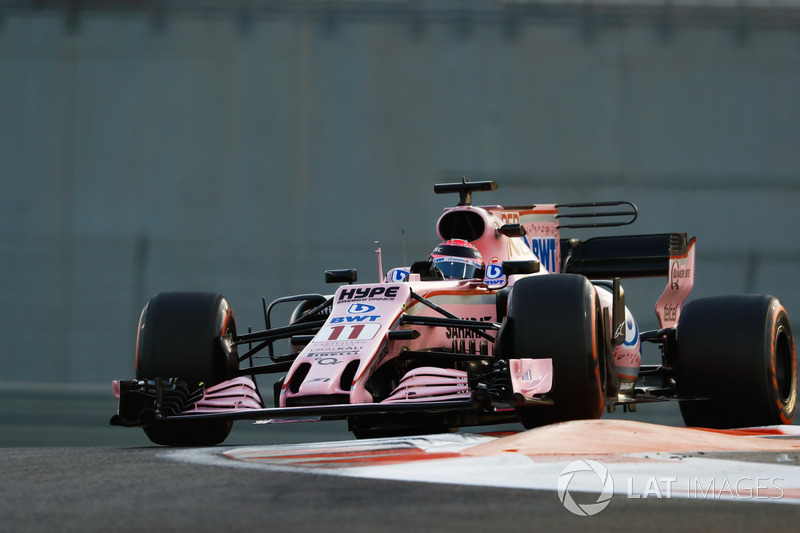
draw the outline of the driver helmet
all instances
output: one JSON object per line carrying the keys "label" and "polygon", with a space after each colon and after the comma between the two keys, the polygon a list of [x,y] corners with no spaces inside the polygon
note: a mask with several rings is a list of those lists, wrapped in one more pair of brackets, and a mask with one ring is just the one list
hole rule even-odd
{"label": "driver helmet", "polygon": [[446,279],[465,279],[482,278],[484,265],[482,257],[477,248],[467,241],[458,239],[450,239],[436,246],[430,256],[430,260],[443,274]]}

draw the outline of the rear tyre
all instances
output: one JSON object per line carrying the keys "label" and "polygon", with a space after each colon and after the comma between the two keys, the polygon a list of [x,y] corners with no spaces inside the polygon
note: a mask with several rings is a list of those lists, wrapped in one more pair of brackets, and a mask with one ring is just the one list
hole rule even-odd
{"label": "rear tyre", "polygon": [[512,353],[504,357],[529,358],[553,358],[553,385],[549,395],[553,400],[555,405],[517,407],[517,413],[522,424],[527,428],[576,419],[595,419],[601,417],[605,406],[606,367],[605,360],[605,338],[600,303],[595,289],[586,277],[571,274],[526,277],[516,282],[511,291],[509,303],[509,315],[512,341],[508,347]]}
{"label": "rear tyre", "polygon": [[675,376],[677,393],[680,398],[709,398],[705,400],[680,401],[680,409],[686,426],[726,428],[790,424],[794,417],[797,401],[797,367],[793,334],[788,316],[784,308],[776,298],[763,295],[707,297],[690,302],[682,312],[677,330],[677,348],[675,362]]}
{"label": "rear tyre", "polygon": [[[220,340],[221,335],[237,333],[232,310],[223,296],[211,293],[187,292],[171,292],[155,295],[143,309],[138,328],[136,358],[136,379],[177,378],[184,381],[192,391],[202,385],[209,387],[233,377],[238,367],[238,360],[235,349],[226,350]],[[212,420],[208,421],[173,421],[145,427],[144,432],[153,443],[175,446],[206,446],[223,442],[230,432],[233,424],[229,421]]]}

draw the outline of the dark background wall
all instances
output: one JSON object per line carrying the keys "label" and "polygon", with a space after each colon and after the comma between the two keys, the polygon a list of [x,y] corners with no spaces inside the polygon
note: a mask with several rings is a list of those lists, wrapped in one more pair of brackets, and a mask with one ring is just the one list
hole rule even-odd
{"label": "dark background wall", "polygon": [[[405,1],[297,2],[140,1],[136,2],[0,2],[0,319],[0,381],[103,382],[132,376],[133,344],[139,309],[153,293],[169,289],[212,290],[228,296],[241,327],[261,325],[261,301],[296,292],[324,292],[323,269],[358,267],[363,281],[378,277],[373,241],[381,240],[386,267],[425,257],[436,241],[433,223],[454,198],[434,196],[432,184],[466,177],[499,181],[500,191],[476,196],[476,203],[511,204],[627,199],[640,206],[640,220],[627,233],[685,231],[698,237],[697,296],[737,292],[767,292],[781,297],[800,325],[800,213],[800,13],[795,2],[613,2],[605,3]],[[655,327],[654,304],[664,280],[626,283],[629,301],[644,327]]]}

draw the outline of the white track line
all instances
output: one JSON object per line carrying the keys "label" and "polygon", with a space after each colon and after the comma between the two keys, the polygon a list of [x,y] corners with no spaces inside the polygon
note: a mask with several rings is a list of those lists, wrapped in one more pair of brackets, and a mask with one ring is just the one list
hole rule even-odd
{"label": "white track line", "polygon": [[[780,462],[764,463],[699,457],[667,452],[579,456],[529,455],[510,453],[476,457],[459,455],[460,451],[475,445],[495,441],[494,437],[468,434],[445,434],[433,436],[285,445],[168,450],[160,455],[173,460],[232,468],[248,468],[269,471],[299,472],[363,478],[535,490],[557,491],[560,479],[569,465],[583,458],[603,464],[613,481],[614,498],[690,498],[800,504],[800,466],[791,465],[786,454],[774,454]],[[570,478],[568,492],[598,493],[603,489],[595,474],[580,472]],[[402,462],[394,464],[395,454]]]}

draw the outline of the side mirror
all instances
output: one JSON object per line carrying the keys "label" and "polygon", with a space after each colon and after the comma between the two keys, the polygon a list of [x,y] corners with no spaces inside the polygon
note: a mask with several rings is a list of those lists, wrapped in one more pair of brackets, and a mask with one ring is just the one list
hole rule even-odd
{"label": "side mirror", "polygon": [[520,261],[504,261],[502,265],[503,274],[507,276],[525,274],[531,274],[539,272],[541,267],[540,261],[536,260],[522,260]]}
{"label": "side mirror", "polygon": [[527,233],[524,227],[520,224],[506,224],[497,229],[497,232],[509,238],[516,237],[524,237]]}
{"label": "side mirror", "polygon": [[351,284],[357,281],[357,269],[341,269],[339,270],[329,270],[325,271],[325,283],[347,283]]}

